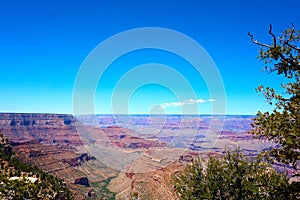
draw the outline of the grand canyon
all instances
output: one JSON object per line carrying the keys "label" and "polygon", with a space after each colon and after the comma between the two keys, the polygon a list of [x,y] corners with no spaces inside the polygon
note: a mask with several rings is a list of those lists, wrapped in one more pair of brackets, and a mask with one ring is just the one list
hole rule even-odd
{"label": "grand canyon", "polygon": [[100,199],[128,199],[138,196],[142,199],[177,199],[172,183],[172,175],[184,169],[187,164],[197,157],[207,158],[212,155],[219,156],[223,154],[226,149],[241,147],[244,154],[256,156],[263,148],[268,148],[270,144],[265,143],[254,140],[249,133],[253,116],[232,115],[226,116],[215,116],[205,115],[201,116],[191,115],[90,115],[76,116],[60,114],[1,113],[0,118],[0,126],[3,133],[11,143],[17,156],[21,161],[38,166],[46,172],[63,179],[74,194],[75,199],[95,198]]}

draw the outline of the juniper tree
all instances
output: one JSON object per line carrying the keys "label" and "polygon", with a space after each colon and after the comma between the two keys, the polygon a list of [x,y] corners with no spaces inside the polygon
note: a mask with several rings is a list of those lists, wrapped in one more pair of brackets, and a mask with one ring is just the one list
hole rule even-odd
{"label": "juniper tree", "polygon": [[259,157],[258,158],[244,157],[240,150],[236,150],[232,152],[228,151],[222,158],[211,157],[208,161],[206,170],[204,169],[202,160],[197,160],[187,166],[185,170],[179,173],[174,175],[175,190],[180,198],[181,199],[191,200],[195,199],[213,199],[240,200],[245,199],[249,200],[264,199],[276,199],[280,200],[289,199],[295,199],[296,195],[291,188],[287,178],[285,174],[279,174],[273,169],[271,165],[265,162]]}
{"label": "juniper tree", "polygon": [[273,141],[275,145],[263,153],[268,159],[291,166],[296,170],[293,176],[299,176],[300,158],[300,50],[299,46],[300,38],[300,30],[296,30],[293,23],[291,27],[287,29],[277,37],[272,30],[272,25],[270,25],[269,34],[272,40],[271,44],[262,43],[257,40],[255,40],[252,34],[248,33],[253,43],[260,46],[260,50],[259,59],[265,62],[265,71],[268,73],[275,73],[286,78],[287,83],[280,83],[284,91],[282,94],[277,92],[272,88],[261,85],[256,90],[264,95],[268,103],[275,108],[270,112],[258,112],[256,118],[254,119],[252,133],[257,139]]}

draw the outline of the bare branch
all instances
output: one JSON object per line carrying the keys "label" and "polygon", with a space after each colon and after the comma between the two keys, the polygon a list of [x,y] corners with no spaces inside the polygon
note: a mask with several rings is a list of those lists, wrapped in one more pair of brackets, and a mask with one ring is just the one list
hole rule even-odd
{"label": "bare branch", "polygon": [[283,43],[284,44],[297,51],[300,51],[300,48],[296,46],[289,43],[289,41],[290,41],[292,40],[295,33],[295,27],[293,23],[291,23],[292,29],[289,35],[289,39],[288,40],[284,40]]}
{"label": "bare branch", "polygon": [[269,33],[273,38],[273,44],[274,46],[272,47],[276,47],[277,44],[276,43],[277,39],[276,41],[276,36],[273,34],[272,29],[272,24],[270,24]]}
{"label": "bare branch", "polygon": [[249,31],[248,34],[248,35],[253,43],[258,45],[261,46],[269,48],[271,48],[271,46],[266,44],[261,43],[254,39],[253,33],[252,35]]}
{"label": "bare branch", "polygon": [[[277,47],[277,40],[275,35],[273,34],[272,29],[272,24],[270,24],[269,33],[272,36],[273,40],[273,44],[272,46],[270,45],[258,42],[258,40],[255,40],[253,34],[252,35],[249,31],[248,34],[248,35],[253,43],[263,47],[266,47],[270,49],[271,50]],[[300,64],[293,58],[291,59],[284,56],[282,52],[280,52],[279,51],[278,56],[287,63],[291,65],[299,66]],[[300,51],[300,48],[291,44],[287,41],[279,41],[282,43],[286,45],[295,50]],[[294,26],[292,23],[293,28],[290,37],[291,38],[295,32]],[[268,72],[273,72],[273,70],[271,70]],[[274,69],[275,72],[278,69]]]}
{"label": "bare branch", "polygon": [[289,44],[288,41],[285,41],[284,44],[295,50],[300,51],[300,48],[294,45]]}

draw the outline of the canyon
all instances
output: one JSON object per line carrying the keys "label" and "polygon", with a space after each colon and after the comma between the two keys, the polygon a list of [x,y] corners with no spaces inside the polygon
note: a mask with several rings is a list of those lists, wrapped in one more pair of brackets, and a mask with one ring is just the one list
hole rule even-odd
{"label": "canyon", "polygon": [[137,196],[142,199],[158,199],[163,196],[167,199],[178,199],[172,188],[172,176],[181,170],[196,157],[207,158],[211,156],[219,156],[223,154],[225,149],[241,146],[245,154],[256,156],[261,149],[268,148],[268,144],[255,141],[248,132],[253,116],[182,116],[178,115],[162,116],[137,115],[129,116],[98,115],[94,116],[75,116],[64,114],[5,113],[0,113],[0,128],[11,144],[17,156],[20,160],[42,168],[45,172],[53,174],[63,179],[70,188],[76,199],[85,199],[89,196],[100,199],[127,199]]}

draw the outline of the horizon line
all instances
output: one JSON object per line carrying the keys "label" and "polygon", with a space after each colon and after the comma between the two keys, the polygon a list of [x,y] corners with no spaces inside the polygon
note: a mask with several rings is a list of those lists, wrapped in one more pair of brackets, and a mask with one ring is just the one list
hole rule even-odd
{"label": "horizon line", "polygon": [[149,116],[170,116],[174,115],[187,116],[199,116],[203,115],[210,116],[231,116],[235,115],[244,116],[254,116],[257,114],[240,114],[236,113],[236,114],[231,113],[227,114],[215,114],[211,113],[191,114],[174,113],[166,114],[158,114],[140,113],[127,114],[125,113],[115,113],[117,114],[111,113],[100,113],[86,114],[82,114],[64,113],[60,113],[42,112],[0,112],[0,114],[39,114],[58,115],[66,115],[79,116],[98,115],[108,116],[109,115],[120,115],[139,116],[139,115],[142,116],[148,115]]}

